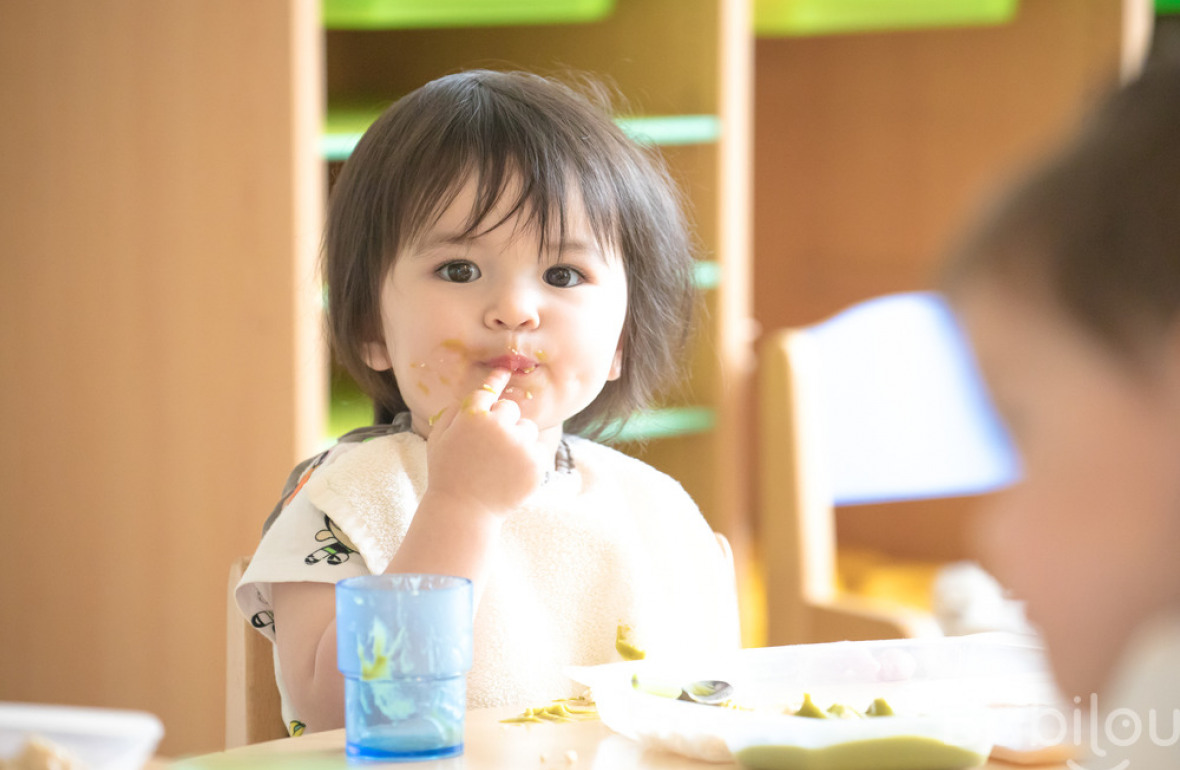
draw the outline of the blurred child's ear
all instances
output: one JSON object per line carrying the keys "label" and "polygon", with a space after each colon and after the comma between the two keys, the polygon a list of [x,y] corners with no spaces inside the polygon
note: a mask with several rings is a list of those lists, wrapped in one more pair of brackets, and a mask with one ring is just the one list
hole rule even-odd
{"label": "blurred child's ear", "polygon": [[392,362],[388,349],[383,341],[372,341],[363,343],[361,352],[363,359],[368,366],[375,371],[384,371],[392,369]]}
{"label": "blurred child's ear", "polygon": [[607,377],[608,382],[616,380],[621,376],[622,370],[622,359],[623,357],[622,346],[621,340],[619,346],[616,351]]}

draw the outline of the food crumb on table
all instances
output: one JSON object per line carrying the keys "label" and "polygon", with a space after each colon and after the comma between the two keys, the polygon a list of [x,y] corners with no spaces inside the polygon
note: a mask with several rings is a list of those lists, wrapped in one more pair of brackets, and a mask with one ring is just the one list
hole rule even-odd
{"label": "food crumb on table", "polygon": [[499,720],[502,725],[532,724],[546,722],[569,722],[591,720],[595,720],[599,718],[595,702],[582,697],[558,699],[549,705],[527,709],[519,715]]}

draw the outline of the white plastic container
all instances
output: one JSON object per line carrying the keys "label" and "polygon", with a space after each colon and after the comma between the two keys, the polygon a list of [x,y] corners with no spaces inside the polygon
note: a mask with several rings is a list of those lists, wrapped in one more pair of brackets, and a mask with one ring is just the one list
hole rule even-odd
{"label": "white plastic container", "polygon": [[[784,746],[802,748],[812,766],[823,766],[823,749],[855,742],[895,737],[927,739],[986,758],[995,743],[1005,743],[1012,752],[1039,750],[1020,723],[1037,718],[1041,709],[1057,708],[1058,700],[1040,645],[1033,639],[1006,634],[982,634],[962,637],[854,642],[747,649],[708,660],[647,660],[570,669],[570,677],[590,687],[603,721],[614,730],[645,745],[712,762],[733,761],[740,750],[753,746]],[[651,694],[633,686],[633,676],[641,683],[681,686],[693,681],[713,679],[730,682],[734,687],[733,703],[753,710],[710,707]],[[877,698],[884,698],[893,708],[896,716],[859,719],[816,719],[783,713],[799,706],[806,692],[822,710],[837,702],[862,711]],[[865,764],[866,770],[881,766],[879,759]],[[1025,745],[1011,745],[1013,738],[1026,741]]]}
{"label": "white plastic container", "polygon": [[153,754],[163,733],[162,723],[152,714],[136,711],[0,702],[0,759],[8,759],[20,754],[30,738],[39,738],[61,748],[93,770],[140,770]]}

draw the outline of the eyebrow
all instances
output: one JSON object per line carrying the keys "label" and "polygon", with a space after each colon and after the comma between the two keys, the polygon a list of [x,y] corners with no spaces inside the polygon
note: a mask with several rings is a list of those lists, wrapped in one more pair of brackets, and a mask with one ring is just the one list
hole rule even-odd
{"label": "eyebrow", "polygon": [[602,256],[602,250],[596,242],[588,242],[580,240],[569,240],[556,244],[550,245],[546,250],[552,252],[580,252]]}
{"label": "eyebrow", "polygon": [[416,249],[421,250],[426,250],[441,246],[465,244],[475,239],[475,236],[469,235],[459,232],[436,232],[432,231],[427,236],[420,239],[416,245]]}
{"label": "eyebrow", "polygon": [[[579,239],[573,239],[562,242],[559,248],[553,241],[548,246],[540,257],[557,261],[560,254],[571,253],[581,253],[605,263],[607,259],[604,251],[595,240],[587,241]],[[480,238],[479,232],[469,235],[461,232],[445,231],[443,232],[432,232],[418,242],[413,251],[419,253],[427,253],[437,248],[458,245],[466,245]]]}

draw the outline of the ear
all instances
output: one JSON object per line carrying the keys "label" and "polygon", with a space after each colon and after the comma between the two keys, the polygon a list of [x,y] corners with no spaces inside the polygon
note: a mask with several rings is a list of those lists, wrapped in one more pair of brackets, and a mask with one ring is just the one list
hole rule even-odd
{"label": "ear", "polygon": [[616,349],[607,378],[608,382],[616,380],[621,376],[623,351],[622,350],[622,342],[620,341],[619,347]]}
{"label": "ear", "polygon": [[390,370],[392,366],[391,356],[387,347],[383,341],[372,341],[363,343],[361,351],[363,359],[368,366],[375,371],[383,371]]}

